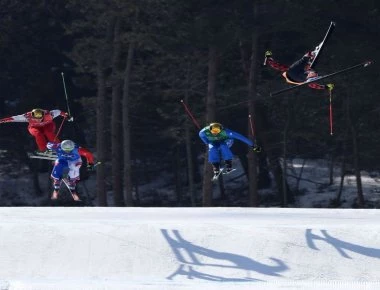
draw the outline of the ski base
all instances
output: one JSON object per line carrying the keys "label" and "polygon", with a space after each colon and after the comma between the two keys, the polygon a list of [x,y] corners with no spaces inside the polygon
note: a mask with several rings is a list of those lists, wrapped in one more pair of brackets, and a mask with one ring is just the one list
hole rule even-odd
{"label": "ski base", "polygon": [[51,160],[55,160],[57,159],[57,155],[53,154],[42,154],[28,153],[28,157],[31,159],[40,159]]}
{"label": "ski base", "polygon": [[222,174],[226,175],[231,173],[232,172],[236,170],[236,168],[234,168],[229,171],[224,171]]}
{"label": "ski base", "polygon": [[271,93],[270,94],[271,97],[300,87],[304,86],[311,83],[317,82],[324,79],[340,74],[356,69],[361,68],[365,68],[374,63],[372,62],[374,61],[366,61],[361,63],[360,63],[332,73],[325,75],[316,77],[302,83],[300,83],[296,85]]}
{"label": "ski base", "polygon": [[330,25],[322,41],[316,48],[317,51],[315,56],[310,66],[312,68],[314,67],[319,56],[324,47],[324,45],[329,37],[333,31],[335,27],[335,22],[331,21]]}
{"label": "ski base", "polygon": [[219,177],[221,174],[226,175],[231,173],[232,172],[236,170],[236,168],[231,169],[233,170],[227,171],[224,169],[226,168],[220,168],[220,169],[219,173],[213,176],[212,180],[213,182],[219,179]]}

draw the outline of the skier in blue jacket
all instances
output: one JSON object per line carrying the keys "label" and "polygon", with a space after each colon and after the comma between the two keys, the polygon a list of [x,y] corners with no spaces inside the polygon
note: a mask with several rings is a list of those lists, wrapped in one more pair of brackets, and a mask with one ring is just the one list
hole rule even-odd
{"label": "skier in blue jacket", "polygon": [[71,140],[65,140],[60,143],[48,142],[47,147],[48,149],[53,151],[57,154],[57,158],[55,162],[54,167],[51,173],[51,177],[53,180],[53,184],[54,190],[50,199],[54,200],[58,199],[59,190],[64,171],[65,169],[69,169],[67,178],[68,182],[68,186],[72,195],[73,199],[76,201],[80,201],[79,197],[76,190],[76,185],[80,179],[80,168],[82,165],[82,160],[81,156],[85,157],[87,162],[87,170],[93,170],[94,166],[94,157],[92,153],[85,148],[78,145]]}
{"label": "skier in blue jacket", "polygon": [[204,143],[208,145],[209,151],[208,161],[212,164],[214,173],[214,175],[218,175],[220,171],[220,163],[222,158],[225,163],[227,173],[232,170],[232,162],[233,154],[230,149],[233,144],[233,139],[239,140],[245,143],[252,148],[254,152],[260,152],[261,148],[258,146],[251,140],[236,132],[229,129],[225,128],[219,123],[214,122],[200,130],[199,136]]}

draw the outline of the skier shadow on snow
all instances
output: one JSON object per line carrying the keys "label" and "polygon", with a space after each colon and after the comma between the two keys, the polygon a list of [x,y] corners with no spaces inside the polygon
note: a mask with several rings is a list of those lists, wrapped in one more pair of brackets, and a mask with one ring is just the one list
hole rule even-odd
{"label": "skier shadow on snow", "polygon": [[314,234],[312,233],[312,229],[306,229],[306,240],[309,247],[314,250],[320,250],[316,246],[314,242],[315,240],[323,241],[331,245],[345,258],[352,259],[347,253],[348,251],[369,257],[376,258],[380,258],[380,249],[366,247],[343,241],[333,237],[328,234],[326,230],[320,230],[323,236]]}
{"label": "skier shadow on snow", "polygon": [[[177,259],[181,264],[174,273],[167,277],[167,279],[172,280],[175,276],[180,275],[187,276],[188,279],[193,279],[195,278],[209,281],[232,282],[247,282],[264,281],[248,277],[237,278],[231,277],[224,277],[205,273],[208,267],[226,268],[247,271],[246,273],[247,277],[251,272],[255,272],[270,276],[274,276],[281,277],[279,273],[287,270],[289,268],[281,260],[274,258],[269,259],[273,261],[274,265],[269,265],[258,262],[248,257],[236,254],[216,251],[192,244],[192,243],[182,238],[178,230],[174,230],[170,231],[165,229],[160,229],[163,235],[169,244],[173,252]],[[200,267],[204,267],[204,272],[199,271]],[[211,259],[215,260],[215,264],[208,261]],[[201,262],[206,259],[207,262]]]}

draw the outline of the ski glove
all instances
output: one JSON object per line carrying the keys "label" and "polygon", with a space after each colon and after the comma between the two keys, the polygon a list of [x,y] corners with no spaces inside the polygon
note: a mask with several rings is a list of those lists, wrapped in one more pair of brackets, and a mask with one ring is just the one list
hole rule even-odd
{"label": "ski glove", "polygon": [[255,146],[252,146],[253,151],[256,153],[262,152],[261,151],[261,147],[257,145],[253,145]]}
{"label": "ski glove", "polygon": [[326,85],[327,89],[331,91],[332,89],[333,91],[334,85],[335,84],[330,83]]}
{"label": "ski glove", "polygon": [[68,122],[72,122],[73,121],[73,117],[71,116],[67,113],[62,111],[60,115],[65,118],[68,119]]}
{"label": "ski glove", "polygon": [[267,58],[272,56],[272,52],[268,50],[268,51],[265,52],[265,57]]}

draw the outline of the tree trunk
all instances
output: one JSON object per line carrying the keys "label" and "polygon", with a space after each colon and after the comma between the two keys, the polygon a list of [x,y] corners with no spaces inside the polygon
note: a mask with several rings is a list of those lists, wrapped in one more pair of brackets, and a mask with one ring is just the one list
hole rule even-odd
{"label": "tree trunk", "polygon": [[289,128],[290,122],[289,117],[290,119],[290,109],[288,109],[289,114],[284,127],[283,136],[283,164],[282,169],[283,167],[282,182],[282,198],[281,200],[282,206],[286,207],[288,205],[287,178],[287,143]]}
{"label": "tree trunk", "polygon": [[358,207],[360,208],[364,208],[365,203],[361,178],[361,174],[359,162],[359,153],[357,141],[357,134],[355,129],[353,125],[351,123],[351,129],[353,145],[353,158],[354,168],[356,179],[357,187]]}
{"label": "tree trunk", "polygon": [[[216,103],[215,92],[217,72],[217,64],[218,62],[217,49],[216,45],[210,45],[209,50],[208,73],[208,83],[206,101],[206,123],[209,123],[215,121],[215,107]],[[203,198],[203,206],[207,207],[212,206],[212,184],[211,180],[212,176],[212,168],[208,162],[208,151],[205,155],[204,169],[202,194]]]}
{"label": "tree trunk", "polygon": [[180,148],[178,143],[175,149],[175,157],[173,161],[173,165],[175,182],[175,187],[177,203],[177,206],[181,206],[183,198],[182,197],[183,193],[182,184],[182,173],[181,158],[182,154],[180,152]]}
{"label": "tree trunk", "polygon": [[341,198],[343,190],[344,185],[344,181],[346,168],[346,150],[347,134],[348,128],[346,128],[343,137],[342,144],[341,157],[341,170],[340,183],[335,202],[334,206],[338,208],[341,202]]}
{"label": "tree trunk", "polygon": [[97,87],[96,122],[97,130],[96,128],[97,157],[104,165],[97,167],[97,201],[99,206],[108,206],[106,188],[106,170],[105,166],[107,153],[106,142],[106,126],[107,120],[106,91],[106,65],[105,65],[107,57],[109,54],[109,50],[112,39],[114,23],[114,19],[111,19],[108,25],[105,40],[100,46],[97,58]]}
{"label": "tree trunk", "polygon": [[103,67],[103,63],[100,55],[97,64],[97,104],[96,108],[97,116],[97,136],[96,134],[97,142],[97,157],[103,164],[102,166],[98,166],[96,173],[97,173],[97,201],[99,206],[107,206],[107,199],[105,179],[105,166],[106,146],[105,142],[106,136],[105,129],[106,117],[105,119],[106,112],[106,108],[105,101],[106,97],[105,86],[105,73]]}
{"label": "tree trunk", "polygon": [[129,45],[125,71],[124,76],[123,99],[122,109],[123,127],[123,141],[124,163],[124,175],[125,197],[125,206],[133,206],[132,177],[131,179],[132,172],[131,149],[131,141],[130,116],[129,108],[130,104],[129,88],[130,86],[131,71],[134,54],[135,46],[134,40],[132,40]]}
{"label": "tree trunk", "polygon": [[113,74],[112,77],[112,114],[111,121],[112,163],[112,180],[113,198],[114,206],[123,206],[124,204],[123,198],[122,177],[122,153],[121,146],[122,142],[121,121],[121,90],[120,67],[120,56],[121,50],[120,31],[121,21],[120,16],[117,16],[114,32],[114,45],[112,65]]}
{"label": "tree trunk", "polygon": [[[256,142],[255,138],[256,138],[254,130],[253,121],[256,115],[255,108],[256,90],[257,68],[256,64],[257,54],[257,46],[258,32],[256,28],[256,32],[252,34],[252,49],[251,53],[249,70],[248,83],[248,111],[250,116],[248,125],[250,138]],[[249,191],[249,206],[254,207],[259,206],[259,200],[257,182],[257,159],[255,154],[252,150],[248,150],[248,157]]]}

